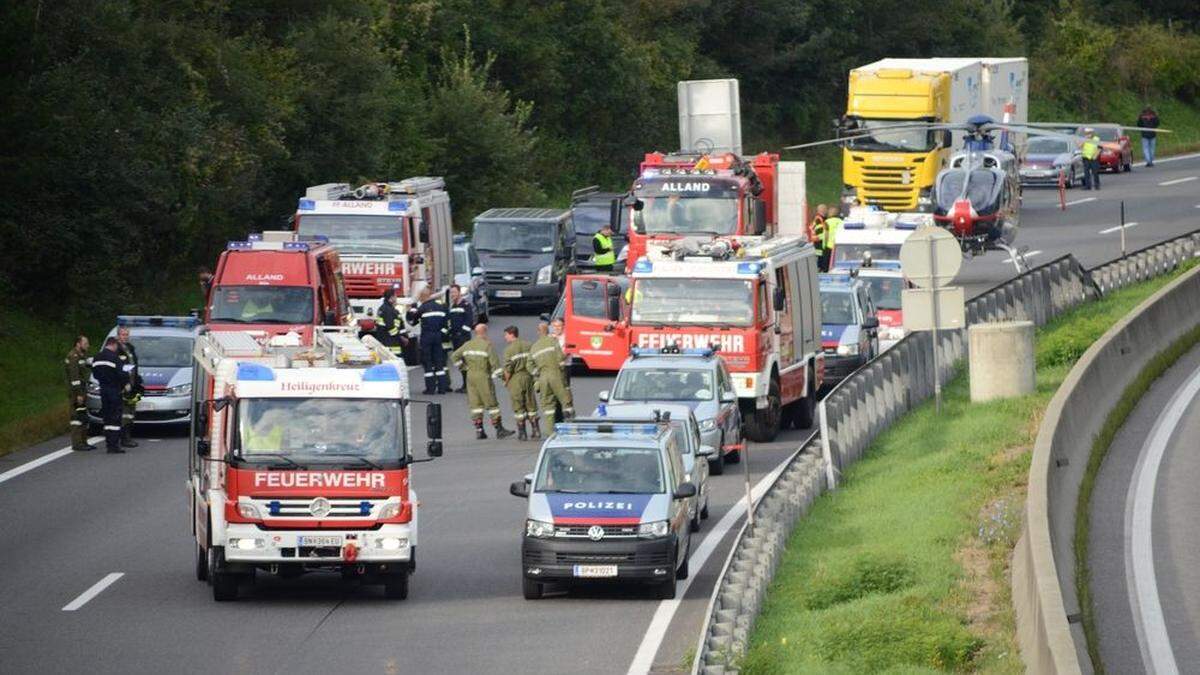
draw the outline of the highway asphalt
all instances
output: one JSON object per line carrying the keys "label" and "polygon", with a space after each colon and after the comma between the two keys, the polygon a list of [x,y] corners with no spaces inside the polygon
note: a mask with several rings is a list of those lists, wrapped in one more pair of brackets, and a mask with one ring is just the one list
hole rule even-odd
{"label": "highway asphalt", "polygon": [[[655,672],[684,669],[696,643],[717,570],[728,551],[729,537],[724,535],[703,566],[692,565],[693,580],[680,601],[655,601],[637,590],[616,590],[600,586],[531,603],[521,599],[518,550],[525,503],[507,494],[507,485],[532,469],[536,444],[473,440],[463,395],[445,395],[446,456],[413,469],[421,502],[418,565],[408,601],[385,601],[378,588],[345,584],[336,576],[311,575],[287,581],[263,577],[235,603],[215,603],[207,586],[195,580],[185,492],[186,438],[151,428],[141,430],[142,446],[123,456],[69,453],[17,475],[11,473],[68,445],[63,437],[0,459],[0,640],[2,672],[333,672],[354,670],[391,673],[539,672],[618,673],[629,671],[639,649]],[[1193,157],[1105,179],[1103,192],[1069,191],[1068,200],[1095,198],[1059,212],[1054,190],[1027,190],[1018,245],[1028,247],[1031,265],[1071,251],[1090,266],[1119,255],[1119,234],[1100,232],[1116,224],[1119,200],[1126,200],[1130,250],[1200,227],[1200,182],[1157,184],[1200,174],[1200,158]],[[971,296],[1012,276],[1015,270],[1001,253],[966,261],[959,279]],[[744,491],[739,465],[713,479],[711,515],[700,535],[707,538]],[[749,465],[755,482],[781,462],[808,432],[789,431],[772,444],[751,444]],[[587,411],[612,378],[600,375],[574,378],[577,408]],[[495,315],[490,333],[500,349],[502,328],[512,322],[531,335],[535,317]],[[736,530],[737,519],[728,518],[720,536]],[[501,392],[502,407],[511,426],[507,397]]]}

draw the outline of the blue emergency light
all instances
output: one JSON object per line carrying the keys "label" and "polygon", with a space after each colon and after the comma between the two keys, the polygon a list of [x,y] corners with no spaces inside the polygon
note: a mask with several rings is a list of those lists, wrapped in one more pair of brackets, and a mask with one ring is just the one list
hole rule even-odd
{"label": "blue emergency light", "polygon": [[329,239],[327,235],[313,234],[307,234],[305,235],[298,235],[298,240],[303,241],[317,243],[328,243]]}
{"label": "blue emergency light", "polygon": [[253,250],[253,242],[247,241],[227,241],[227,250]]}
{"label": "blue emergency light", "polygon": [[253,242],[257,242],[262,241],[262,233],[251,233],[247,235],[247,241]]}
{"label": "blue emergency light", "polygon": [[174,316],[118,315],[117,320],[117,326],[145,326],[179,328],[191,329],[201,324],[197,317],[189,316]]}
{"label": "blue emergency light", "polygon": [[763,270],[764,266],[761,262],[740,262],[737,266],[737,274],[744,274],[757,275]]}
{"label": "blue emergency light", "polygon": [[851,280],[851,276],[843,273],[823,273],[818,275],[819,283],[823,285],[830,284],[848,284]]}
{"label": "blue emergency light", "polygon": [[635,348],[630,349],[631,356],[636,357],[679,356],[690,356],[711,357],[717,352],[713,347],[697,348],[677,349],[673,347],[653,348]]}
{"label": "blue emergency light", "polygon": [[315,201],[310,199],[301,198],[298,203],[298,210],[315,210],[316,206]]}
{"label": "blue emergency light", "polygon": [[371,508],[371,502],[364,500],[359,502],[359,508],[360,510],[359,515],[366,516],[370,514]]}
{"label": "blue emergency light", "polygon": [[309,243],[301,241],[294,241],[292,242],[283,242],[283,250],[300,251],[309,251]]}
{"label": "blue emergency light", "polygon": [[653,269],[653,265],[649,259],[645,257],[641,257],[636,262],[633,268],[633,273],[650,273]]}
{"label": "blue emergency light", "polygon": [[366,370],[362,377],[362,382],[400,382],[400,377],[395,366],[391,364],[381,364],[370,367]]}
{"label": "blue emergency light", "polygon": [[853,222],[843,222],[842,228],[852,230],[860,230],[865,229],[865,223],[860,221]]}
{"label": "blue emergency light", "polygon": [[900,261],[886,260],[882,261],[873,261],[872,267],[877,269],[898,270],[902,269],[902,265]]}
{"label": "blue emergency light", "polygon": [[278,516],[280,513],[281,504],[279,500],[273,500],[268,503],[268,508],[270,516]]}
{"label": "blue emergency light", "polygon": [[655,435],[660,431],[656,424],[616,423],[606,421],[602,422],[577,422],[555,424],[555,432],[560,435],[579,435],[600,433],[609,434],[634,435]]}
{"label": "blue emergency light", "polygon": [[397,200],[395,201],[390,201],[388,204],[388,211],[393,212],[402,212],[408,210],[408,202],[405,200]]}
{"label": "blue emergency light", "polygon": [[275,373],[273,369],[267,366],[261,364],[246,362],[238,362],[237,377],[238,381],[275,381]]}

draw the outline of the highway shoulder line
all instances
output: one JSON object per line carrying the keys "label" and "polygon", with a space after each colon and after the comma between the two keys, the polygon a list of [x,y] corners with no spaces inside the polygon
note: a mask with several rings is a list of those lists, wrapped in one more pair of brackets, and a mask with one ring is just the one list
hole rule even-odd
{"label": "highway shoulder line", "polygon": [[[1107,234],[1120,231],[1122,228],[1122,226],[1118,225],[1099,231],[1099,234]],[[1133,228],[1141,224],[1139,222],[1136,221],[1127,223],[1123,227],[1127,230]]]}
{"label": "highway shoulder line", "polygon": [[[20,465],[1,474],[0,475],[0,484],[12,479],[34,469],[71,454],[74,452],[70,445],[67,447],[57,450],[43,456]],[[88,443],[96,443],[103,440],[103,436],[88,437]]]}
{"label": "highway shoulder line", "polygon": [[1200,369],[1196,369],[1181,389],[1177,390],[1157,420],[1141,451],[1126,498],[1125,533],[1125,551],[1127,586],[1136,631],[1143,662],[1148,672],[1165,675],[1179,672],[1168,635],[1157,583],[1152,546],[1153,508],[1160,465],[1168,445],[1183,416],[1200,391]]}
{"label": "highway shoulder line", "polygon": [[1098,199],[1097,197],[1087,197],[1078,199],[1065,202],[1065,205],[1068,206],[1076,205],[1094,201]]}
{"label": "highway shoulder line", "polygon": [[[1176,155],[1160,158],[1156,158],[1155,165],[1163,163],[1198,158],[1200,158],[1200,153],[1188,153],[1190,154]],[[1143,160],[1138,166],[1145,168],[1145,163]]]}
{"label": "highway shoulder line", "polygon": [[1190,176],[1177,179],[1169,180],[1157,183],[1160,186],[1171,186],[1196,180],[1200,178],[1200,176]]}
{"label": "highway shoulder line", "polygon": [[71,612],[76,611],[81,608],[118,580],[125,575],[121,572],[114,572],[108,574],[61,609],[65,612]]}

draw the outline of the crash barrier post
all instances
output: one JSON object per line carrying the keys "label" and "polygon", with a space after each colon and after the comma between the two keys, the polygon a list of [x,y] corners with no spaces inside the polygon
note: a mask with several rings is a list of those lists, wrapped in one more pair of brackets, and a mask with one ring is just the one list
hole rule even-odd
{"label": "crash barrier post", "polygon": [[[843,481],[845,471],[891,423],[933,395],[934,376],[946,384],[967,352],[962,330],[939,331],[940,370],[934,373],[933,342],[930,333],[911,333],[888,350],[861,367],[827,393],[819,407],[821,439],[808,438],[788,464],[806,452],[820,465],[824,452],[833,467],[819,466],[820,486],[812,497],[827,487],[826,475]],[[1134,282],[1169,271],[1188,258],[1200,254],[1200,229],[1087,271],[1072,255],[1065,255],[1026,272],[981,293],[965,304],[967,323],[1028,320],[1040,326],[1077,305]],[[745,641],[724,640],[708,643],[711,628],[729,613],[717,617],[718,595],[730,571],[728,564],[718,580],[694,666],[694,672],[713,673],[729,672]],[[742,546],[744,532],[739,534],[729,558],[734,560]],[[889,375],[896,394],[888,395]],[[742,625],[752,625],[754,618],[742,619]],[[790,525],[783,534],[785,543]],[[759,605],[753,604],[756,617]],[[748,626],[741,635],[749,635]],[[764,501],[772,490],[768,488]]]}
{"label": "crash barrier post", "polygon": [[1080,616],[1075,574],[1076,565],[1074,545],[1077,499],[1095,439],[1128,386],[1156,356],[1200,323],[1200,268],[1196,268],[1157,292],[1107,331],[1079,359],[1047,407],[1033,448],[1026,501],[1025,528],[1014,550],[1012,564],[1012,595],[1016,616],[1018,640],[1027,670],[1039,673],[1077,673],[1093,671],[1081,622],[1068,618]]}

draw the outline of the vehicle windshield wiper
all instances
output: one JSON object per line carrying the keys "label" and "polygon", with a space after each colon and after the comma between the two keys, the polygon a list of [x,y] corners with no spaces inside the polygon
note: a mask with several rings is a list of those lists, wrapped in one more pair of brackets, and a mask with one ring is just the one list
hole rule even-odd
{"label": "vehicle windshield wiper", "polygon": [[290,324],[305,323],[305,321],[295,321],[279,318],[257,318],[252,320],[253,323],[274,324]]}
{"label": "vehicle windshield wiper", "polygon": [[383,470],[382,466],[362,456],[345,453],[336,453],[332,454],[324,452],[323,457],[334,457],[349,458],[357,460],[361,463],[369,466],[373,468]]}
{"label": "vehicle windshield wiper", "polygon": [[260,453],[256,452],[249,456],[243,454],[235,456],[239,460],[245,462],[253,463],[257,462],[259,457],[268,457],[277,459],[282,461],[292,468],[300,469],[304,467],[284,455],[275,453]]}
{"label": "vehicle windshield wiper", "polygon": [[545,493],[557,493],[578,494],[583,492],[579,490],[567,489],[542,489],[537,491]]}
{"label": "vehicle windshield wiper", "polygon": [[249,323],[249,320],[233,317],[214,316],[210,321],[217,322],[242,323]]}

